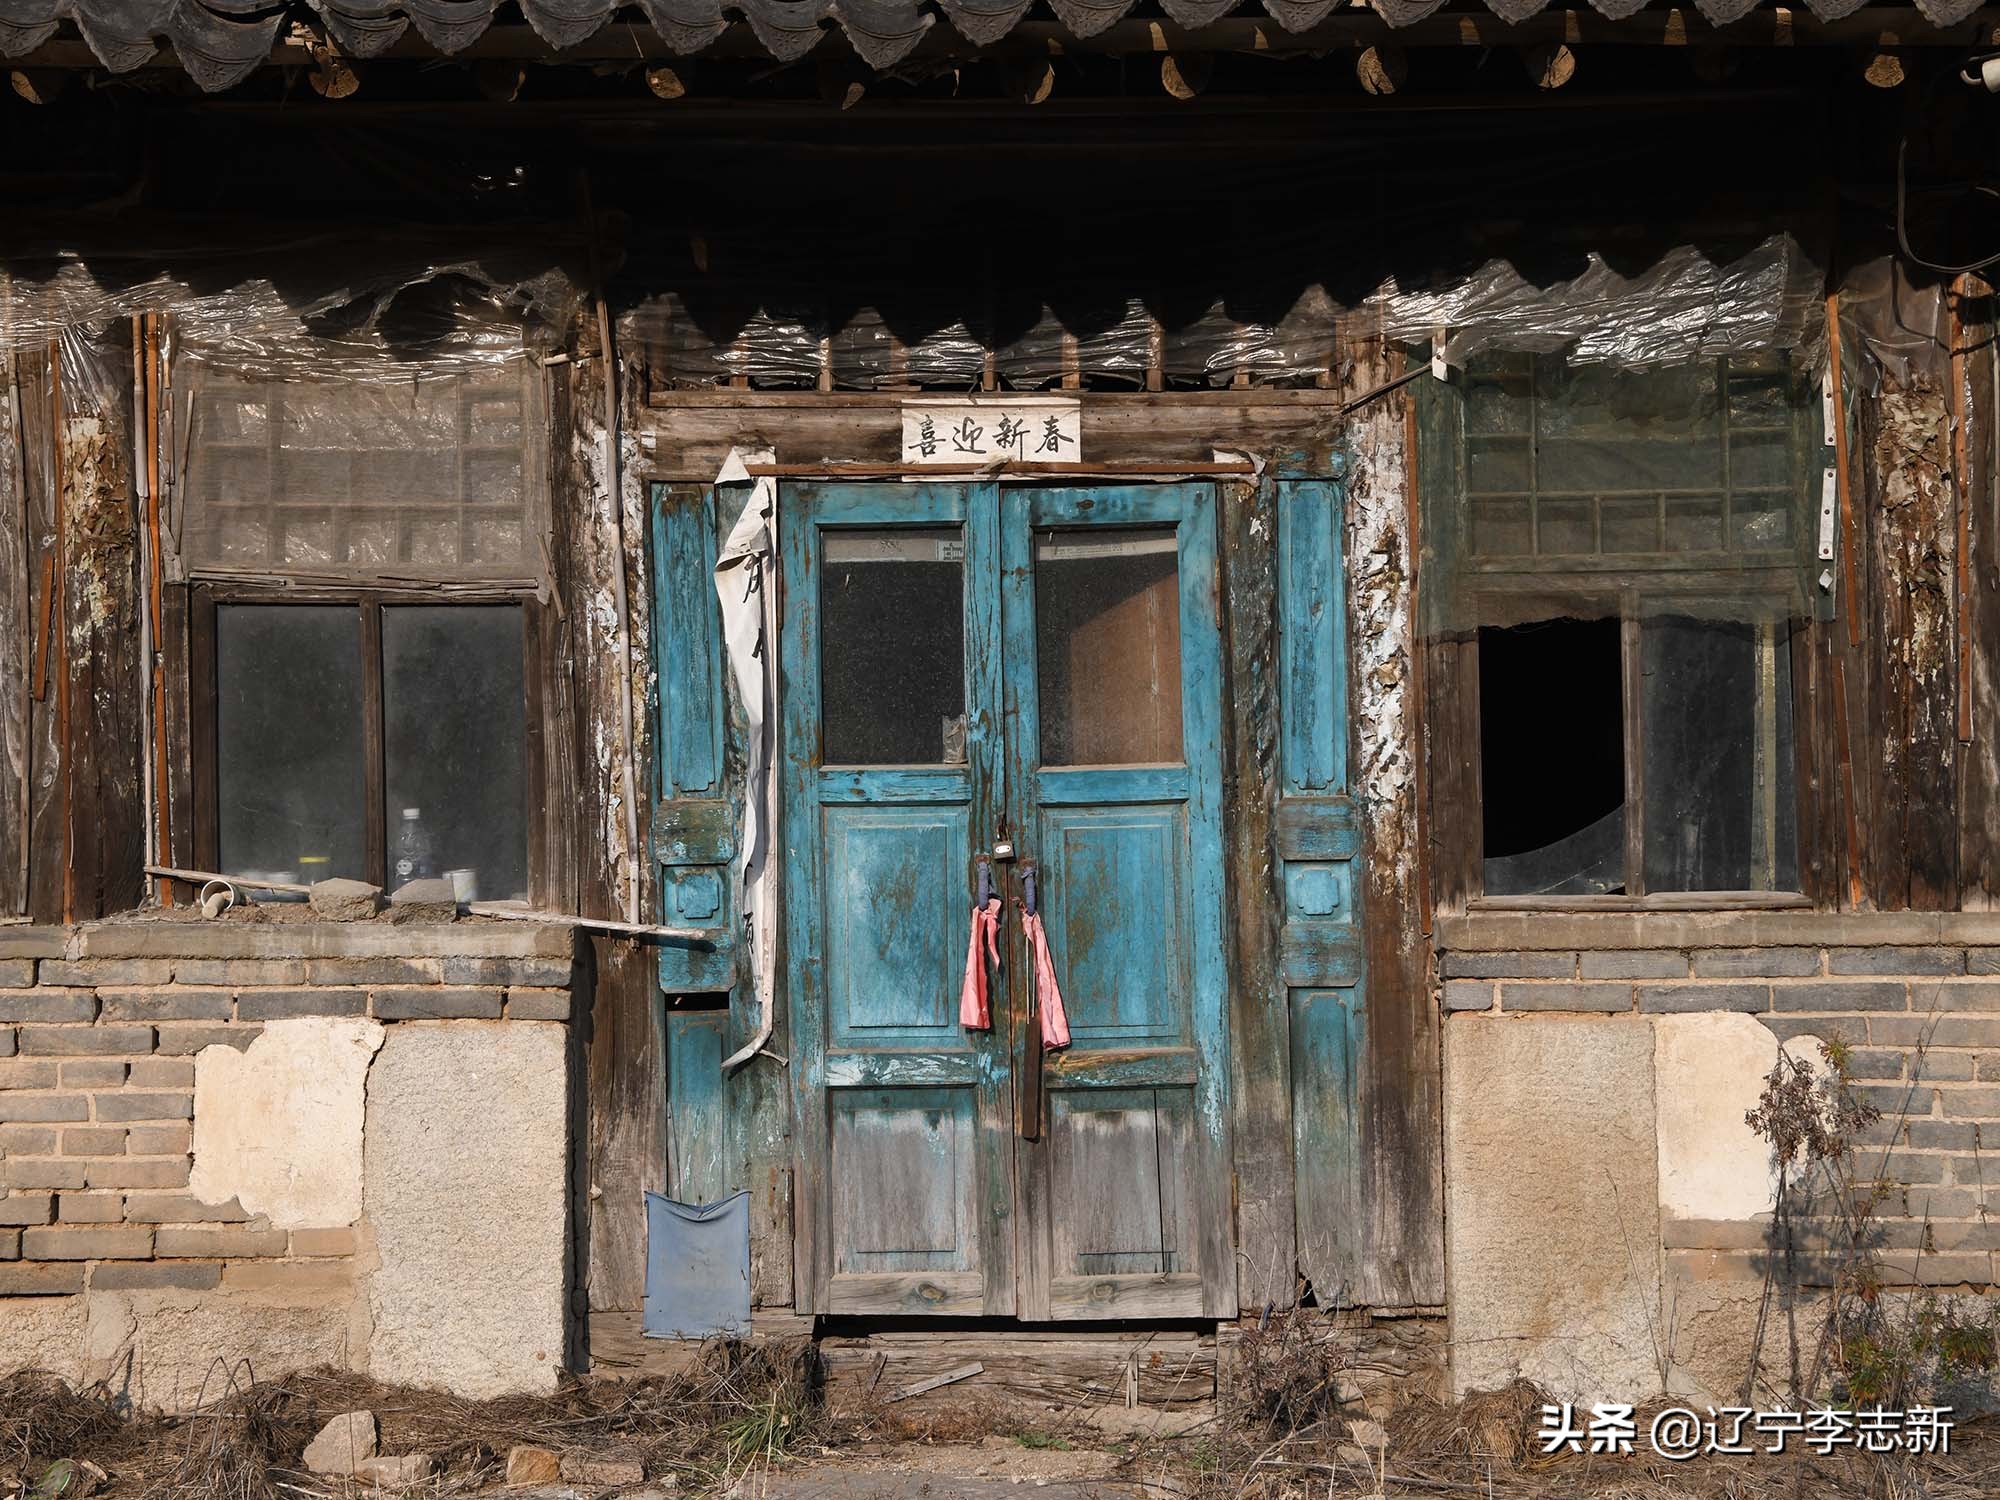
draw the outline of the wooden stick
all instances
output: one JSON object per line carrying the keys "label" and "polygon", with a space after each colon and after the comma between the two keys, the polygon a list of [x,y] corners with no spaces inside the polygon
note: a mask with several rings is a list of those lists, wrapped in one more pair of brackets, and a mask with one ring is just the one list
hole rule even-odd
{"label": "wooden stick", "polygon": [[984,1372],[983,1362],[974,1361],[920,1381],[886,1398],[891,1403],[903,1401],[949,1384],[956,1383]]}
{"label": "wooden stick", "polygon": [[1962,312],[1969,289],[1969,276],[1956,277],[1952,290],[1949,329],[1950,344],[1951,416],[1953,431],[1953,494],[1956,519],[1955,596],[1957,689],[1957,740],[1969,744],[1974,739],[1971,605],[1972,589],[1970,562],[1971,544],[1969,427],[1970,405]]}
{"label": "wooden stick", "polygon": [[[162,865],[172,863],[169,765],[161,594],[164,567],[161,549],[160,496],[161,467],[159,461],[161,401],[160,341],[160,314],[149,313],[144,321],[144,418],[150,575],[147,581],[152,660],[143,664],[145,680],[151,684],[154,770],[155,855]],[[175,904],[172,883],[163,878],[156,881],[157,896],[164,907]]]}
{"label": "wooden stick", "polygon": [[1858,647],[1862,639],[1855,554],[1856,542],[1849,483],[1845,401],[1842,381],[1841,336],[1839,317],[1839,294],[1837,290],[1826,296],[1829,362],[1828,377],[1833,420],[1831,437],[1835,451],[1836,486],[1841,524],[1842,576],[1841,613],[1846,617],[1849,646]]}

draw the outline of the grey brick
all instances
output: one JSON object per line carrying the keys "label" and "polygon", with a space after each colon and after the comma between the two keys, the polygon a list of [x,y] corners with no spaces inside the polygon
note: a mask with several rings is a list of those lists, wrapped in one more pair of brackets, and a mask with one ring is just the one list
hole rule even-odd
{"label": "grey brick", "polygon": [[[1849,1061],[1850,1071],[1855,1078],[1865,1080],[1897,1080],[1902,1078],[1905,1059],[1911,1055],[1899,1049],[1879,1049],[1857,1048],[1850,1053]],[[1927,1072],[1931,1071],[1928,1065],[1936,1062],[1939,1055],[1935,1054],[1927,1061]]]}
{"label": "grey brick", "polygon": [[240,1223],[250,1218],[234,1197],[220,1204],[207,1204],[187,1194],[149,1193],[133,1193],[126,1198],[126,1218],[134,1222],[149,1223]]}
{"label": "grey brick", "polygon": [[[1915,1119],[1903,1123],[1903,1132],[1910,1147],[1929,1150],[1968,1151],[1982,1149],[1981,1128],[1975,1121]],[[1864,1154],[1857,1163],[1872,1172],[1872,1162]]]}
{"label": "grey brick", "polygon": [[120,959],[88,958],[76,961],[58,960],[42,960],[38,977],[42,985],[73,985],[91,987],[162,985],[172,982],[174,961],[163,958],[140,958]]}
{"label": "grey brick", "polygon": [[241,991],[238,996],[238,1014],[241,1019],[258,1021],[302,1017],[347,1017],[365,1015],[367,995],[361,989],[264,989]]}
{"label": "grey brick", "polygon": [[45,1191],[0,1194],[0,1225],[19,1226],[36,1226],[48,1224],[53,1219],[55,1198],[52,1193]]}
{"label": "grey brick", "polygon": [[1883,1181],[1911,1186],[1942,1184],[1945,1159],[1941,1156],[1894,1153],[1883,1160],[1873,1159],[1857,1164],[1857,1170],[1870,1177],[1879,1172]]}
{"label": "grey brick", "polygon": [[1915,1075],[1927,1082],[1971,1082],[1975,1075],[1975,1053],[1932,1049],[1923,1054],[1920,1065],[1915,1052],[1909,1054]]}
{"label": "grey brick", "polygon": [[1642,985],[1639,990],[1639,1006],[1642,1012],[1660,1014],[1723,1012],[1761,1013],[1770,1008],[1770,986],[1759,984],[1698,984]]}
{"label": "grey brick", "polygon": [[1693,972],[1697,977],[1731,978],[1780,977],[1807,977],[1820,973],[1820,955],[1817,949],[1794,947],[1698,950],[1693,957]]}
{"label": "grey brick", "polygon": [[191,1148],[191,1126],[184,1123],[132,1126],[127,1133],[127,1151],[132,1155],[145,1156],[186,1154]]}
{"label": "grey brick", "polygon": [[128,1064],[123,1057],[66,1060],[61,1063],[61,1081],[64,1088],[93,1088],[116,1087],[126,1082]]}
{"label": "grey brick", "polygon": [[1903,1015],[1874,1015],[1866,1018],[1869,1042],[1876,1044],[1913,1046],[1926,1041],[1932,1046],[2000,1048],[2000,1016],[1929,1015],[1907,1014]]}
{"label": "grey brick", "polygon": [[423,987],[373,990],[371,994],[374,1015],[379,1019],[498,1018],[502,1012],[502,992],[496,989],[455,989]]}
{"label": "grey brick", "polygon": [[21,1230],[15,1229],[0,1230],[0,1261],[10,1261],[18,1259]]}
{"label": "grey brick", "polygon": [[16,1050],[16,1040],[15,1033],[12,1027],[0,1027],[0,1058],[10,1057],[14,1055]]}
{"label": "grey brick", "polygon": [[1882,975],[1931,976],[1965,973],[1965,955],[1962,949],[1935,947],[1870,947],[1866,948],[1830,948],[1828,955],[1830,973],[1837,975]]}
{"label": "grey brick", "polygon": [[166,1121],[192,1118],[193,1099],[190,1092],[118,1092],[95,1094],[96,1118],[100,1121]]}
{"label": "grey brick", "polygon": [[315,958],[307,960],[307,981],[319,985],[437,985],[442,978],[441,960],[385,957],[341,957],[337,958]]}
{"label": "grey brick", "polygon": [[212,1045],[227,1045],[243,1051],[261,1034],[261,1025],[235,1025],[231,1026],[190,1024],[174,1025],[169,1024],[158,1027],[155,1051],[163,1056],[191,1056]]}
{"label": "grey brick", "polygon": [[1987,1012],[2000,1013],[2000,982],[1972,980],[1960,980],[1932,982],[1917,980],[1911,984],[1912,1009],[1919,1012],[1933,1010],[1960,1012]]}
{"label": "grey brick", "polygon": [[1496,987],[1490,983],[1462,980],[1448,980],[1443,985],[1443,1006],[1446,1011],[1479,1011],[1491,1008]]}
{"label": "grey brick", "polygon": [[82,1160],[51,1157],[11,1156],[0,1162],[0,1179],[11,1189],[59,1190],[66,1189],[80,1189],[85,1186],[85,1164]]}
{"label": "grey brick", "polygon": [[571,1018],[572,998],[568,989],[546,988],[510,988],[506,993],[506,1015],[509,1020],[567,1021]]}
{"label": "grey brick", "polygon": [[176,982],[185,985],[252,986],[302,985],[306,976],[306,963],[302,959],[187,958],[176,961],[174,967]]}
{"label": "grey brick", "polygon": [[1444,954],[1442,973],[1449,978],[1574,978],[1577,968],[1577,953],[1451,951]]}
{"label": "grey brick", "polygon": [[[567,988],[572,979],[573,965],[570,960],[532,957],[494,957],[448,956],[441,960],[443,982],[452,985],[484,985]],[[1456,955],[1446,954],[1448,960]]]}
{"label": "grey brick", "polygon": [[23,1234],[23,1255],[30,1260],[88,1260],[147,1259],[152,1255],[154,1233],[151,1228],[127,1226],[114,1228],[32,1228]]}
{"label": "grey brick", "polygon": [[230,1020],[233,1014],[232,993],[225,989],[176,989],[148,991],[99,990],[99,999],[103,1016],[108,1020],[147,1021],[172,1020]]}
{"label": "grey brick", "polygon": [[1827,1040],[1838,1038],[1849,1042],[1872,1041],[1893,1043],[1894,1039],[1873,1036],[1865,1018],[1842,1016],[1816,1016],[1812,1015],[1780,1016],[1761,1014],[1757,1018],[1781,1041],[1789,1041],[1802,1035]]}
{"label": "grey brick", "polygon": [[2000,1119],[2000,1088],[1973,1087],[1969,1088],[1944,1088],[1937,1091],[1947,1117],[1957,1119]]}
{"label": "grey brick", "polygon": [[1973,975],[2000,975],[2000,947],[1975,947],[1967,950],[1966,959],[1966,972]]}
{"label": "grey brick", "polygon": [[81,1293],[84,1289],[85,1267],[81,1264],[17,1263],[0,1265],[0,1296],[69,1295]]}
{"label": "grey brick", "polygon": [[67,1128],[62,1132],[61,1149],[65,1156],[96,1156],[123,1155],[126,1149],[126,1130],[122,1127],[87,1126]]}
{"label": "grey brick", "polygon": [[1632,1007],[1633,987],[1625,983],[1593,982],[1566,983],[1508,983],[1500,985],[1502,1010],[1514,1011],[1616,1013],[1629,1011]]}
{"label": "grey brick", "polygon": [[124,1222],[124,1197],[116,1192],[63,1192],[58,1197],[57,1214],[61,1222],[95,1224]]}
{"label": "grey brick", "polygon": [[1960,1188],[1917,1186],[1905,1188],[1891,1199],[1883,1199],[1877,1210],[1879,1216],[1889,1217],[1898,1212],[1909,1218],[1938,1220],[1962,1218],[1978,1212],[1977,1195]]}
{"label": "grey brick", "polygon": [[35,982],[35,962],[31,959],[11,959],[0,959],[0,989],[31,988]]}
{"label": "grey brick", "polygon": [[187,1186],[190,1174],[190,1158],[184,1157],[91,1159],[85,1162],[85,1184],[94,1189],[168,1189]]}
{"label": "grey brick", "polygon": [[62,926],[12,926],[0,931],[0,958],[60,958],[64,955],[68,933]]}
{"label": "grey brick", "polygon": [[37,1059],[16,1059],[0,1063],[0,1090],[53,1088],[58,1084],[57,1065],[53,1060]]}
{"label": "grey brick", "polygon": [[1647,979],[1686,978],[1689,972],[1689,958],[1684,952],[1657,950],[1612,950],[1608,951],[1588,951],[1581,954],[1581,974],[1584,979]]}
{"label": "grey brick", "polygon": [[89,1104],[86,1096],[69,1094],[27,1093],[21,1094],[0,1094],[0,1122],[32,1122],[37,1123],[83,1121],[89,1119]]}
{"label": "grey brick", "polygon": [[92,1290],[139,1290],[162,1289],[211,1290],[219,1285],[221,1272],[220,1264],[195,1262],[126,1262],[96,1265],[91,1271],[90,1284]]}
{"label": "grey brick", "polygon": [[190,1057],[148,1057],[134,1060],[130,1066],[129,1082],[136,1088],[192,1088],[195,1081],[195,1065]]}
{"label": "grey brick", "polygon": [[57,988],[45,988],[33,990],[0,991],[0,1022],[38,1022],[59,1023],[92,1021],[96,1014],[96,999],[93,991]]}
{"label": "grey brick", "polygon": [[55,1130],[44,1126],[9,1124],[0,1126],[0,1153],[37,1154],[41,1155],[54,1154],[57,1149],[57,1135]]}
{"label": "grey brick", "polygon": [[1854,1084],[1849,1090],[1856,1099],[1880,1109],[1886,1118],[1895,1119],[1907,1116],[1913,1119],[1930,1116],[1934,1088],[1920,1082],[1887,1084]]}
{"label": "grey brick", "polygon": [[1772,986],[1775,1008],[1780,1011],[1897,1011],[1906,1009],[1906,989],[1899,983],[1850,982],[1846,983],[1801,982]]}
{"label": "grey brick", "polygon": [[32,1055],[74,1056],[146,1053],[152,1051],[154,1034],[150,1027],[140,1026],[25,1026],[19,1032],[20,1052]]}
{"label": "grey brick", "polygon": [[258,1230],[240,1227],[203,1227],[199,1228],[160,1228],[156,1236],[156,1253],[163,1257],[242,1257],[281,1256],[287,1251],[288,1237],[286,1231],[273,1229]]}

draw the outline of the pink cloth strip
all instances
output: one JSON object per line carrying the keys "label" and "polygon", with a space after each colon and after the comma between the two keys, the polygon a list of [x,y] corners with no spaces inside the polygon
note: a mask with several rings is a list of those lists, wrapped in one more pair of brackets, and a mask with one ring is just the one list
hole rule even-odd
{"label": "pink cloth strip", "polygon": [[998,964],[997,933],[1001,904],[997,897],[973,909],[970,927],[970,941],[961,993],[960,1022],[963,1027],[985,1030],[991,1027],[989,988],[989,966]]}
{"label": "pink cloth strip", "polygon": [[1042,920],[1038,914],[1023,912],[1023,928],[1032,952],[1037,1002],[1044,1048],[1048,1051],[1068,1047],[1071,1039],[1063,1000],[1056,977]]}

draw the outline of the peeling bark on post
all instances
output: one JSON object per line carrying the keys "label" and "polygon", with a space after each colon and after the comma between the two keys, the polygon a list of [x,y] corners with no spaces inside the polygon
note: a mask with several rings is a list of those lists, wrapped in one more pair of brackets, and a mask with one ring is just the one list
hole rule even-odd
{"label": "peeling bark on post", "polygon": [[[612,601],[611,568],[624,567],[632,614],[644,614],[643,560],[632,553],[644,531],[630,515],[632,494],[609,494],[602,427],[604,358],[576,359],[559,369],[563,393],[554,462],[555,570],[566,607],[556,655],[570,679],[577,743],[575,807],[563,823],[574,863],[579,915],[617,917],[623,915],[623,878],[639,862],[626,847],[622,771],[625,749],[618,683],[626,641],[641,642],[633,621],[619,621]],[[588,1305],[591,1310],[630,1310],[639,1307],[644,1287],[645,1192],[665,1187],[665,1107],[657,990],[650,946],[624,938],[593,936],[590,941],[594,985],[586,1035],[589,1112],[587,1171],[589,1200]],[[627,553],[617,553],[614,504],[627,506]],[[644,645],[633,652],[632,670],[644,672]],[[634,689],[644,703],[645,679],[639,678]]]}
{"label": "peeling bark on post", "polygon": [[[1413,672],[1416,624],[1411,605],[1412,538],[1407,534],[1412,475],[1406,439],[1408,397],[1400,392],[1363,407],[1350,422],[1346,549],[1353,681],[1351,782],[1362,809],[1364,870],[1368,886],[1363,922],[1368,1025],[1362,1097],[1362,1233],[1366,1240],[1353,1300],[1371,1306],[1436,1306],[1443,1300],[1440,1038],[1420,896],[1423,871],[1417,813],[1418,732]],[[1367,391],[1398,373],[1399,358],[1372,340],[1355,347],[1350,388]]]}

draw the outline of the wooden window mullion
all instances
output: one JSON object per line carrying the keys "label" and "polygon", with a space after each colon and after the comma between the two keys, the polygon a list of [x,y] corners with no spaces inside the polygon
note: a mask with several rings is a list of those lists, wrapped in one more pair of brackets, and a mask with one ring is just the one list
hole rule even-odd
{"label": "wooden window mullion", "polygon": [[366,861],[373,881],[389,891],[388,875],[382,633],[382,603],[379,595],[364,595],[360,601],[363,680],[363,715]]}

